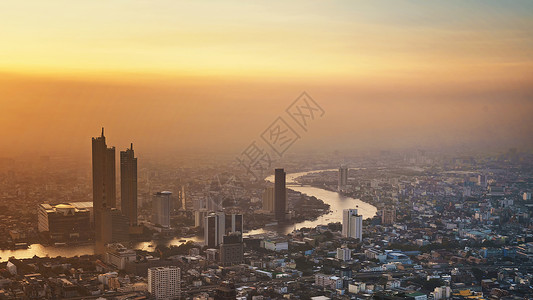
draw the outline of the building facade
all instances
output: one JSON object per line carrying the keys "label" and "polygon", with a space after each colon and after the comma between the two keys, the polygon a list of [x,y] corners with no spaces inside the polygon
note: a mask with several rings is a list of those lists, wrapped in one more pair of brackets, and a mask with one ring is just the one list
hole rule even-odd
{"label": "building facade", "polygon": [[148,269],[148,291],[156,300],[179,299],[181,292],[181,275],[180,268],[175,266],[171,266],[167,267],[157,267]]}

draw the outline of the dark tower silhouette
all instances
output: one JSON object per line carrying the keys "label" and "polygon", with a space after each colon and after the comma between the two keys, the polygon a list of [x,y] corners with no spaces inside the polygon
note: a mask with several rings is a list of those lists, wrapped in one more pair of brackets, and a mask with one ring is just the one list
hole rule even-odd
{"label": "dark tower silhouette", "polygon": [[104,134],[104,128],[102,128],[102,133],[100,137],[92,138],[92,154],[93,188],[93,202],[95,233],[97,252],[102,251],[104,245],[112,240],[112,229],[107,217],[111,209],[116,207],[116,185],[115,162],[115,147],[108,148]]}
{"label": "dark tower silhouette", "polygon": [[121,198],[121,211],[129,220],[129,225],[133,226],[137,225],[137,158],[134,157],[133,142],[130,148],[120,152]]}
{"label": "dark tower silhouette", "polygon": [[284,169],[275,169],[275,175],[274,198],[274,212],[276,221],[281,221],[285,220],[286,208],[287,204],[286,179],[286,174]]}

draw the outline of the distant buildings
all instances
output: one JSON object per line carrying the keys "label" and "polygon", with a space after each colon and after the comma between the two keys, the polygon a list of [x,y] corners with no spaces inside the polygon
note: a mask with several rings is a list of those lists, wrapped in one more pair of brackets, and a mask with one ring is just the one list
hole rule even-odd
{"label": "distant buildings", "polygon": [[63,241],[75,239],[78,240],[84,240],[88,239],[92,236],[91,223],[92,202],[74,202],[72,203],[64,203],[55,205],[45,204],[40,204],[38,210],[38,228],[39,232],[46,234],[53,240],[58,241]]}
{"label": "distant buildings", "polygon": [[148,269],[148,291],[156,300],[163,299],[178,299],[181,294],[181,275],[180,268],[175,266],[170,266],[168,267],[157,267]]}
{"label": "distant buildings", "polygon": [[170,227],[170,219],[171,201],[170,196],[171,198],[172,193],[168,191],[164,191],[162,192],[158,192],[153,196],[152,209],[152,223],[161,225],[161,226],[166,228]]}
{"label": "distant buildings", "polygon": [[120,172],[121,186],[121,211],[128,218],[130,227],[137,225],[137,158],[134,157],[133,142],[130,148],[125,151],[120,151],[120,166],[121,174]]}
{"label": "distant buildings", "polygon": [[340,191],[345,190],[348,183],[348,167],[344,166],[342,166],[339,168],[338,179],[338,191]]}
{"label": "distant buildings", "polygon": [[274,197],[274,209],[275,219],[278,221],[284,221],[286,216],[287,206],[287,202],[286,179],[286,174],[284,169],[275,169]]}
{"label": "distant buildings", "polygon": [[358,209],[344,209],[343,212],[342,235],[345,237],[358,239],[362,242],[362,215],[358,215]]}

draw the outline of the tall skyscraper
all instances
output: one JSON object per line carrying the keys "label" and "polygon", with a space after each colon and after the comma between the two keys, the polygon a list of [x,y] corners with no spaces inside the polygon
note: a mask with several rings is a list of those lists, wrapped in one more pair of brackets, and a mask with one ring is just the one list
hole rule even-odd
{"label": "tall skyscraper", "polygon": [[115,147],[108,148],[104,134],[104,128],[102,128],[102,132],[100,137],[92,138],[92,157],[93,179],[93,206],[95,210],[106,207],[109,208],[116,208],[116,184],[115,161]]}
{"label": "tall skyscraper", "polygon": [[170,227],[170,217],[171,201],[170,196],[171,198],[172,193],[168,191],[162,191],[164,192],[159,192],[154,195],[152,205],[152,223],[160,225],[164,227]]}
{"label": "tall skyscraper", "polygon": [[211,213],[205,217],[204,233],[205,245],[211,248],[216,247],[223,242],[223,238],[225,234],[225,214],[222,212],[218,212],[214,213]]}
{"label": "tall skyscraper", "polygon": [[345,190],[346,187],[348,182],[348,167],[344,166],[342,166],[339,168],[338,179],[338,190],[340,191]]}
{"label": "tall skyscraper", "polygon": [[276,221],[281,221],[285,220],[286,211],[287,207],[287,202],[286,179],[286,174],[284,169],[275,169],[275,173],[274,196],[274,212]]}
{"label": "tall skyscraper", "polygon": [[345,237],[358,239],[362,242],[362,216],[358,214],[358,209],[343,209],[343,214],[342,235]]}
{"label": "tall skyscraper", "polygon": [[121,189],[121,211],[129,220],[129,225],[133,226],[137,225],[137,158],[134,157],[133,142],[130,148],[125,151],[120,151]]}
{"label": "tall skyscraper", "polygon": [[116,207],[116,185],[115,162],[115,147],[108,148],[104,134],[104,128],[102,128],[102,132],[100,137],[92,138],[92,155],[93,189],[93,202],[96,248],[97,252],[105,251],[105,244],[111,242],[112,236],[112,229],[111,224],[107,222],[107,215],[109,210]]}
{"label": "tall skyscraper", "polygon": [[163,299],[179,299],[181,294],[181,271],[179,267],[175,266],[169,266],[167,267],[156,267],[148,269],[148,291],[156,300]]}

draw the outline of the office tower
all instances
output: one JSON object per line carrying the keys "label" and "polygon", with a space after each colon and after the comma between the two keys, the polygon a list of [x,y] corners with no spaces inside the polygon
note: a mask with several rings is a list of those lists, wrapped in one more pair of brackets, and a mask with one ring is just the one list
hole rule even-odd
{"label": "office tower", "polygon": [[229,235],[228,234],[237,232],[242,234],[243,232],[243,215],[241,214],[226,214],[225,217],[225,235]]}
{"label": "office tower", "polygon": [[154,195],[152,205],[152,224],[158,224],[164,227],[170,227],[170,219],[171,197],[172,193],[168,191],[164,191],[162,192],[158,192]]}
{"label": "office tower", "polygon": [[345,246],[344,246],[340,248],[337,248],[337,251],[336,258],[343,261],[347,261],[351,260],[351,250]]}
{"label": "office tower", "polygon": [[267,211],[273,213],[274,211],[274,187],[269,186],[264,190],[263,195],[262,207],[264,211]]}
{"label": "office tower", "polygon": [[348,167],[344,166],[342,166],[339,168],[338,179],[338,190],[340,191],[345,190],[348,182]]}
{"label": "office tower", "polygon": [[275,169],[275,173],[274,196],[274,212],[276,221],[281,221],[285,220],[286,211],[287,203],[286,178],[286,174],[284,169]]}
{"label": "office tower", "polygon": [[115,156],[115,147],[108,148],[104,134],[104,128],[102,128],[102,132],[100,137],[92,138],[92,164],[93,186],[93,204],[96,248],[97,252],[105,251],[105,244],[111,242],[112,233],[110,223],[106,224],[105,216],[105,212],[110,209],[116,207],[116,191]]}
{"label": "office tower", "polygon": [[137,159],[134,155],[133,144],[131,144],[131,147],[125,151],[120,151],[121,189],[121,211],[129,220],[129,225],[133,226],[137,225]]}
{"label": "office tower", "polygon": [[180,268],[175,266],[169,266],[167,267],[156,267],[148,269],[148,291],[156,300],[163,299],[178,299],[181,295],[181,275]]}
{"label": "office tower", "polygon": [[392,225],[395,223],[396,217],[396,209],[393,207],[389,207],[391,208],[384,208],[382,211],[382,224],[387,225]]}
{"label": "office tower", "polygon": [[38,210],[38,230],[49,238],[54,241],[81,240],[88,240],[91,236],[91,211],[87,208],[88,204],[92,207],[92,202],[80,202],[80,206],[78,203],[64,203],[56,205],[44,204],[40,204]]}
{"label": "office tower", "polygon": [[214,213],[211,213],[205,217],[204,233],[205,245],[211,248],[219,246],[222,242],[225,234],[225,221],[226,215],[222,212],[218,212]]}
{"label": "office tower", "polygon": [[342,235],[345,237],[358,239],[362,242],[362,216],[358,214],[358,209],[343,209],[343,214]]}
{"label": "office tower", "polygon": [[220,261],[223,266],[225,266],[243,263],[244,261],[244,248],[242,240],[242,233],[238,232],[234,232],[227,235],[223,237],[223,242],[220,246]]}

